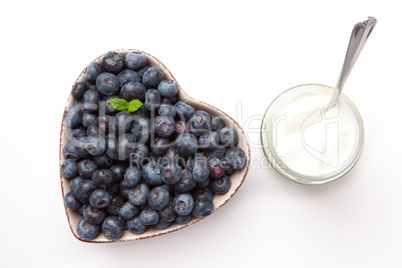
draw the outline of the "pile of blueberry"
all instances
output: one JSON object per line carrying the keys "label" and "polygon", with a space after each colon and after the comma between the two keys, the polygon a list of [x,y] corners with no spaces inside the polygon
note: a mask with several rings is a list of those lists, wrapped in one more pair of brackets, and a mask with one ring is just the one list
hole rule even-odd
{"label": "pile of blueberry", "polygon": [[[93,239],[101,232],[109,239],[114,240],[119,239],[125,229],[139,235],[152,226],[159,229],[168,228],[172,223],[185,224],[194,217],[203,218],[214,212],[213,194],[225,194],[231,186],[229,175],[244,167],[247,161],[246,153],[237,146],[238,138],[236,131],[231,126],[226,126],[221,118],[199,110],[177,99],[179,88],[174,80],[164,80],[164,72],[158,67],[148,67],[146,55],[139,52],[129,52],[125,57],[119,53],[111,51],[104,55],[100,64],[95,62],[89,64],[85,72],[85,82],[74,83],[71,93],[75,103],[65,111],[63,122],[67,130],[68,142],[62,150],[65,160],[62,164],[60,170],[63,177],[69,180],[71,191],[65,194],[64,203],[68,209],[75,210],[83,216],[77,227],[78,234],[84,239]],[[107,100],[118,98],[127,101],[138,100],[144,103],[139,109],[131,113],[126,110],[120,111]]]}

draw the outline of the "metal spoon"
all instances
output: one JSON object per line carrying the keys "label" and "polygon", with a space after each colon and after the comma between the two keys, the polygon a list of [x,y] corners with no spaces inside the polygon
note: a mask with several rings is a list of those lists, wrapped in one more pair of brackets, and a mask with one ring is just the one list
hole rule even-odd
{"label": "metal spoon", "polygon": [[355,25],[351,35],[347,51],[341,72],[336,85],[335,90],[332,96],[327,110],[331,109],[336,104],[346,81],[355,63],[367,40],[375,26],[377,22],[376,18],[372,17],[368,17],[367,21],[360,22]]}

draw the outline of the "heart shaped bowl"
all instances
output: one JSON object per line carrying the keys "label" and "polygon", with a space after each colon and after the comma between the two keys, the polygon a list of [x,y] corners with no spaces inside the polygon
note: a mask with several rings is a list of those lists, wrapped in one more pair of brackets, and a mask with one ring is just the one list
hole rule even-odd
{"label": "heart shaped bowl", "polygon": [[[219,109],[208,104],[190,97],[179,85],[178,100],[183,101],[192,106],[197,110],[203,110],[212,115],[216,115],[221,117],[227,126],[233,126],[239,137],[237,146],[243,149],[247,156],[247,162],[243,169],[237,171],[233,174],[229,176],[231,180],[231,186],[228,192],[223,195],[214,195],[213,201],[214,205],[214,212],[221,208],[231,199],[241,186],[248,172],[250,161],[250,147],[246,135],[241,127],[235,120]],[[90,240],[80,237],[77,232],[77,225],[82,216],[77,212],[64,207],[70,228],[74,236],[80,241],[92,243],[108,243],[130,241],[150,238],[174,232],[189,226],[201,220],[201,218],[192,217],[192,220],[185,224],[173,223],[169,228],[161,230],[149,226],[143,234],[134,234],[127,230],[125,230],[122,236],[117,240],[109,240],[101,233],[95,238]],[[128,53],[134,51],[142,52],[147,56],[148,66],[158,66],[164,71],[164,79],[171,79],[177,82],[169,70],[157,59],[148,53],[132,49],[123,49],[121,50],[115,50],[124,56]],[[60,138],[60,147],[59,149],[60,167],[65,159],[62,153],[63,147],[68,143],[67,134],[67,129],[62,120]],[[60,175],[62,194],[63,196],[70,191],[69,180]],[[67,105],[64,111],[74,104],[74,99],[70,94],[67,101]],[[84,69],[75,82],[85,81]],[[94,61],[100,63],[104,55],[97,57]]]}

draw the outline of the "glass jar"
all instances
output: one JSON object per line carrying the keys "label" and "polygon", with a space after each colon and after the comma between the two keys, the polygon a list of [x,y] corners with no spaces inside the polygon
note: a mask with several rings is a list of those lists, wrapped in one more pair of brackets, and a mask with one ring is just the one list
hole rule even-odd
{"label": "glass jar", "polygon": [[294,87],[279,95],[270,105],[264,115],[261,127],[261,142],[263,151],[271,166],[279,175],[293,182],[305,185],[315,186],[327,184],[336,180],[348,173],[357,162],[362,152],[364,144],[364,125],[359,111],[350,99],[341,93],[337,104],[331,108],[327,107],[335,89],[324,85],[314,84],[307,84]]}

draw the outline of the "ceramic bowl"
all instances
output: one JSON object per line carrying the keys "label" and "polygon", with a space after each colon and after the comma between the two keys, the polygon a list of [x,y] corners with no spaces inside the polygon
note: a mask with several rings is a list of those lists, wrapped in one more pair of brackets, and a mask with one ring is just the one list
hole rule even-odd
{"label": "ceramic bowl", "polygon": [[[250,147],[246,135],[239,124],[235,120],[219,109],[212,106],[204,102],[195,99],[189,96],[179,85],[178,99],[187,103],[192,106],[197,110],[202,110],[206,111],[212,115],[218,115],[225,121],[226,125],[230,125],[236,130],[239,138],[238,146],[243,149],[247,156],[247,162],[244,168],[235,172],[234,174],[230,175],[231,183],[231,187],[227,193],[223,195],[215,195],[213,200],[216,211],[225,205],[234,195],[238,190],[246,177],[249,168],[250,160]],[[92,240],[85,239],[79,236],[77,232],[77,224],[82,217],[78,212],[65,208],[67,219],[71,230],[74,236],[81,241],[93,243],[105,243],[129,241],[144,239],[158,236],[174,232],[189,226],[201,220],[202,219],[193,217],[191,221],[186,224],[181,224],[173,223],[169,228],[162,230],[150,227],[142,234],[134,234],[127,230],[123,234],[118,240],[113,241],[106,238],[102,233]],[[164,79],[171,79],[177,82],[169,70],[157,59],[148,53],[140,51],[147,56],[149,66],[158,66],[164,71]],[[60,166],[65,159],[62,153],[62,148],[68,143],[67,134],[67,129],[62,122],[60,137]],[[61,187],[63,196],[70,191],[69,180],[60,175]],[[120,50],[115,50],[124,56],[129,52],[139,50],[129,49],[124,49]],[[65,109],[73,105],[74,101],[73,97],[69,95]],[[76,81],[85,81],[84,69],[79,76]],[[99,63],[104,55],[102,55],[94,60]],[[223,99],[222,105],[225,103]]]}

